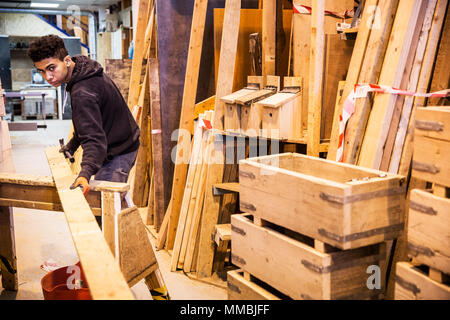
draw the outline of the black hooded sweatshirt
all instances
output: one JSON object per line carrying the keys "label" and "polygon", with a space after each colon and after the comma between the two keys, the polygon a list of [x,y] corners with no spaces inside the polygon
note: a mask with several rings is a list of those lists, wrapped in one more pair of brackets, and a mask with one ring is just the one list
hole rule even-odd
{"label": "black hooded sweatshirt", "polygon": [[140,130],[120,92],[111,79],[104,73],[103,69],[99,63],[84,56],[78,55],[71,58],[76,63],[66,90],[70,93],[74,131],[73,137],[68,144],[69,151],[72,155],[81,144],[83,150],[83,154],[79,176],[84,177],[89,181],[91,176],[95,174],[103,165],[106,161],[110,161],[114,156],[136,151],[139,146]]}

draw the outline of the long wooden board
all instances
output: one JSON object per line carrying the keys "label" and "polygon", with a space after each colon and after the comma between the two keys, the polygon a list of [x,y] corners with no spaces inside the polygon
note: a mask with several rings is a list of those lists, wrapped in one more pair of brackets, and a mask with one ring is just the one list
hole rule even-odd
{"label": "long wooden board", "polygon": [[350,62],[342,97],[341,102],[335,110],[334,114],[329,147],[327,155],[327,160],[336,160],[336,156],[339,140],[339,118],[342,112],[343,103],[353,89],[355,84],[357,83],[364,59],[367,45],[374,21],[373,7],[375,8],[379,0],[366,0],[358,33]]}
{"label": "long wooden board", "polygon": [[[414,1],[404,0],[400,0],[399,6],[397,10],[400,14],[396,15],[381,72],[379,80],[380,84],[396,87],[400,86],[414,33],[418,21],[419,15],[424,9],[427,1],[418,0]],[[383,153],[383,149],[387,136],[397,95],[385,94],[379,94],[375,96],[366,131],[362,145],[358,164],[365,167],[379,169]]]}
{"label": "long wooden board", "polygon": [[102,300],[121,299],[134,299],[126,281],[117,264],[89,207],[80,189],[79,188],[72,190],[69,189],[75,178],[62,154],[58,152],[58,147],[50,147],[45,150],[49,164],[58,192],[75,246],[93,298]]}
{"label": "long wooden board", "polygon": [[[224,104],[220,98],[228,94],[232,94],[239,31],[240,19],[241,0],[227,0],[225,6],[225,11],[223,28],[218,73],[218,77],[213,125],[213,129],[223,130]],[[223,178],[225,155],[221,141],[217,141],[217,135],[211,148],[211,154],[206,157],[211,160],[208,167],[205,188],[205,198],[203,206],[202,231],[200,237],[200,243],[199,252],[206,250],[204,255],[199,255],[197,263],[197,273],[199,277],[211,276],[211,255],[213,255],[213,246],[208,239],[213,231],[219,214],[220,198],[213,195],[212,190],[214,184],[222,182]],[[203,236],[207,238],[202,241]],[[204,229],[203,225],[207,225]]]}
{"label": "long wooden board", "polygon": [[[207,6],[208,0],[196,0],[194,6],[187,62],[185,77],[179,128],[188,131],[192,134],[194,130],[194,125],[195,103],[196,98],[202,48]],[[173,177],[172,191],[170,200],[171,204],[170,210],[165,213],[170,215],[166,245],[167,249],[172,249],[174,244],[181,208],[188,169],[188,164],[180,159],[186,158],[184,154],[190,142],[186,140],[186,135],[179,133],[178,137],[176,159]]]}

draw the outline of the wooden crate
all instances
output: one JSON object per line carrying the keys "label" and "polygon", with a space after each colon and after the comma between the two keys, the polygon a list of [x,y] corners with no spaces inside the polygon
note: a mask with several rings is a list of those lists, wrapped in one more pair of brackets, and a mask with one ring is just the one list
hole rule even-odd
{"label": "wooden crate", "polygon": [[450,187],[450,107],[429,107],[425,108],[418,108],[416,116],[414,139],[414,148],[412,168],[412,174],[417,178],[439,184],[445,186]]}
{"label": "wooden crate", "polygon": [[440,197],[423,190],[414,189],[411,193],[409,207],[408,230],[408,254],[416,261],[424,264],[443,273],[450,274],[450,199]]}
{"label": "wooden crate", "polygon": [[246,280],[245,273],[241,268],[240,269],[227,272],[227,286],[228,300],[278,300],[285,299],[286,297],[272,288],[271,288],[266,284],[250,275]]}
{"label": "wooden crate", "polygon": [[334,252],[324,253],[314,249],[314,239],[299,234],[272,224],[266,224],[260,227],[253,223],[253,216],[249,214],[236,214],[231,216],[232,236],[232,263],[293,299],[356,299],[379,298],[384,290],[384,276],[380,274],[380,289],[368,289],[367,282],[371,273],[367,273],[367,268],[372,265],[379,265],[386,258],[385,243],[380,243],[365,247],[342,251],[334,247]]}
{"label": "wooden crate", "polygon": [[448,285],[437,282],[428,277],[427,273],[407,262],[398,262],[396,266],[395,291],[395,300],[450,300],[450,288]]}
{"label": "wooden crate", "polygon": [[295,77],[285,77],[285,89],[287,81],[292,85],[287,87],[292,88],[295,81],[297,91],[286,89],[258,102],[258,103],[262,108],[262,131],[261,136],[274,139],[281,139],[300,140],[303,138],[302,121],[302,101],[301,78]]}
{"label": "wooden crate", "polygon": [[250,213],[258,217],[342,249],[356,248],[396,238],[401,234],[404,228],[405,184],[405,178],[402,176],[333,161],[291,153],[274,155],[241,160],[239,165],[240,205],[241,211]]}

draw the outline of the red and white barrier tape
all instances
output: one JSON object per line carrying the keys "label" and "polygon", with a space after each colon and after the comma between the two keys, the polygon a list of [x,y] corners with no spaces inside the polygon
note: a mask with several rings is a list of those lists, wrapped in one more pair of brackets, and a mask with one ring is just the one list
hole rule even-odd
{"label": "red and white barrier tape", "polygon": [[409,96],[424,97],[445,97],[450,96],[450,89],[429,93],[418,93],[399,89],[388,86],[371,84],[356,84],[354,88],[344,102],[343,107],[342,113],[339,120],[339,140],[338,147],[336,155],[336,161],[343,162],[344,144],[344,134],[347,122],[351,116],[355,111],[355,103],[357,98],[365,98],[369,92],[384,93],[403,95]]}
{"label": "red and white barrier tape", "polygon": [[211,121],[204,119],[200,118],[199,121],[199,127],[200,127],[208,130],[213,128],[212,127]]}
{"label": "red and white barrier tape", "polygon": [[[350,9],[352,10],[346,10],[342,13],[331,11],[325,10],[325,15],[330,15],[338,17],[343,19],[348,18],[353,18],[354,16],[354,9]],[[303,5],[295,5],[294,3],[293,8],[293,12],[299,14],[311,14],[312,10],[312,7],[307,6]]]}

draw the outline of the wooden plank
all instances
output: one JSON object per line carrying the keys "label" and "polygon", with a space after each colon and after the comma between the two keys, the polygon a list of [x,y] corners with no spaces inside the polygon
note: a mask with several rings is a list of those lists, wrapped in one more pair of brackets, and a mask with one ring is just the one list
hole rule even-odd
{"label": "wooden plank", "polygon": [[[293,41],[292,45],[293,67],[293,75],[299,77],[303,77],[304,91],[302,104],[304,107],[302,117],[302,128],[307,129],[309,90],[309,77],[310,67],[311,15],[307,14],[293,14],[292,22],[293,26]],[[328,10],[338,12],[343,12],[352,8],[354,3],[352,0],[339,1],[331,0],[325,0],[325,9]],[[342,21],[342,19],[332,16],[327,15],[324,19],[324,30],[325,34],[337,34],[336,23]],[[300,5],[311,6],[312,2],[311,0],[295,0],[292,2],[296,5]],[[362,21],[361,26],[363,25],[364,21]]]}
{"label": "wooden plank", "polygon": [[195,180],[196,172],[198,168],[198,159],[200,155],[201,141],[202,133],[202,129],[197,125],[192,144],[192,152],[190,153],[189,168],[184,192],[183,193],[183,200],[179,214],[178,225],[176,229],[176,236],[174,242],[172,255],[171,262],[171,271],[176,271],[178,264],[183,240],[189,209],[189,205],[194,182]]}
{"label": "wooden plank", "polygon": [[307,129],[308,133],[307,138],[307,155],[319,157],[320,134],[323,99],[323,73],[324,67],[323,63],[324,59],[324,39],[325,35],[324,26],[324,20],[325,0],[313,0],[312,3],[311,26],[311,42],[310,59],[309,82],[308,116],[308,124]]}
{"label": "wooden plank", "polygon": [[[396,15],[379,79],[379,83],[390,86],[396,87],[400,86],[414,33],[417,23],[423,23],[418,20],[421,12],[423,12],[426,1],[417,0],[415,1],[400,1],[397,12],[402,13]],[[383,149],[387,136],[389,127],[392,117],[393,107],[398,95],[384,94],[377,94],[375,97],[361,148],[358,164],[362,166],[379,169],[381,162]],[[404,19],[405,16],[410,18]]]}
{"label": "wooden plank", "polygon": [[[410,52],[407,59],[403,78],[401,84],[401,88],[407,88],[411,93],[416,91],[420,73],[421,66],[425,52],[427,42],[432,20],[434,13],[437,0],[428,1],[426,9],[421,15],[425,18],[419,18],[415,29]],[[388,171],[391,163],[391,157],[395,163],[399,163],[399,158],[401,154],[406,132],[410,117],[414,99],[412,96],[398,96],[395,104],[392,118],[381,161],[380,170]],[[397,173],[398,165],[396,168],[392,167],[392,172]],[[418,22],[423,20],[423,24]]]}
{"label": "wooden plank", "polygon": [[415,121],[415,136],[421,136],[448,141],[450,141],[450,108],[442,107],[419,107],[416,112]]}
{"label": "wooden plank", "polygon": [[143,49],[144,49],[145,35],[145,31],[148,23],[147,18],[149,7],[153,5],[153,0],[139,0],[136,26],[135,39],[133,39],[134,43],[134,47],[129,87],[128,106],[131,110],[138,102],[139,94],[139,86],[141,77],[141,73],[142,65],[145,53]]}
{"label": "wooden plank", "polygon": [[242,268],[237,270],[227,272],[227,286],[228,300],[281,300],[278,296],[259,286],[255,282],[244,279]]}
{"label": "wooden plank", "polygon": [[[200,224],[205,195],[205,186],[209,161],[205,156],[209,155],[214,138],[209,130],[202,136],[201,164],[198,190],[196,196],[190,200],[194,202],[193,215],[191,226],[189,233],[189,239],[187,245],[187,249],[185,261],[183,268],[185,272],[195,271],[192,268],[195,255],[194,252],[197,247],[197,239],[200,228]],[[205,116],[207,120],[211,120],[214,112],[210,111]]]}
{"label": "wooden plank", "polygon": [[272,0],[263,0],[262,19],[262,76],[271,75],[275,75],[276,67],[276,5],[276,1]]}
{"label": "wooden plank", "polygon": [[69,189],[75,178],[67,164],[62,154],[58,152],[58,147],[51,147],[46,149],[46,153],[53,176],[75,246],[87,280],[91,295],[95,299],[133,299],[133,296],[124,277],[115,261],[113,256],[83,195],[79,188],[72,190]]}
{"label": "wooden plank", "polygon": [[116,259],[119,263],[122,272],[130,287],[131,287],[147,275],[158,269],[158,264],[145,227],[140,216],[138,208],[135,206],[117,213],[116,219],[117,223],[116,234]]}
{"label": "wooden plank", "polygon": [[414,150],[412,166],[412,175],[423,180],[439,184],[450,188],[450,166],[447,164],[450,163],[450,142],[421,136],[414,136]]}
{"label": "wooden plank", "polygon": [[[360,73],[357,79],[357,83],[377,83],[388,43],[399,0],[380,0],[378,3],[380,15],[379,19],[376,23],[380,24],[380,26],[371,30],[367,45],[367,47]],[[369,117],[372,100],[371,97],[357,99],[355,103],[355,112],[350,118],[347,124],[344,139],[344,162],[356,164],[357,162],[367,123]]]}
{"label": "wooden plank", "polygon": [[371,297],[377,297],[383,293],[384,285],[379,289],[370,290],[367,286],[367,266],[377,264],[385,258],[385,247],[383,243],[351,250],[341,250],[331,253],[321,253],[308,244],[301,241],[301,235],[287,235],[268,226],[260,227],[251,222],[251,215],[237,215],[231,216],[232,234],[232,263],[248,272],[284,294],[294,299],[363,299]]}
{"label": "wooden plank", "polygon": [[[445,13],[448,4],[448,0],[439,0],[437,6],[432,25],[424,59],[423,59],[421,72],[419,78],[419,82],[417,88],[418,92],[426,92],[429,86],[437,48],[438,44],[438,40],[440,36]],[[405,175],[409,172],[413,152],[412,147],[413,145],[414,121],[409,121],[407,132],[403,148],[398,171],[400,174]],[[425,98],[416,97],[411,114],[410,119],[415,119],[416,108],[425,105]],[[397,163],[393,163],[394,166]]]}
{"label": "wooden plank", "polygon": [[102,230],[104,238],[110,249],[112,254],[116,256],[116,222],[117,216],[121,210],[121,201],[120,194],[116,192],[102,192],[101,196],[102,204],[101,206],[102,210]]}
{"label": "wooden plank", "polygon": [[[450,87],[449,83],[450,81],[449,64],[448,59],[450,48],[450,13],[447,7],[447,11],[441,37],[440,39],[438,52],[435,59],[435,63],[433,71],[433,75],[429,89],[431,93],[432,92],[447,89]],[[431,106],[442,105],[449,105],[448,98],[444,99],[434,98],[427,98],[427,105]]]}
{"label": "wooden plank", "polygon": [[443,198],[422,190],[416,189],[411,192],[409,208],[408,235],[408,254],[416,261],[423,264],[450,275],[450,248],[448,239],[450,238],[450,217],[449,213],[450,199]]}
{"label": "wooden plank", "polygon": [[131,70],[132,66],[132,59],[105,59],[105,73],[111,78],[118,88],[122,95],[125,101],[128,101],[128,96]]}
{"label": "wooden plank", "polygon": [[446,285],[438,283],[432,280],[426,275],[411,264],[407,262],[397,262],[397,268],[395,290],[395,300],[450,300],[450,287]]}
{"label": "wooden plank", "polygon": [[146,189],[146,185],[150,183],[149,170],[149,164],[151,161],[152,156],[151,152],[153,151],[152,144],[147,133],[148,133],[151,128],[148,121],[151,107],[150,101],[151,97],[149,86],[150,78],[149,80],[150,66],[145,66],[145,75],[139,99],[138,106],[141,110],[139,116],[136,120],[139,125],[141,132],[139,139],[140,140],[140,144],[135,164],[130,172],[128,179],[128,182],[131,186],[130,195],[131,193],[133,201],[138,207],[143,207],[148,204],[143,201],[144,195],[144,190]]}
{"label": "wooden plank", "polygon": [[[207,172],[205,191],[206,192],[203,207],[199,251],[201,253],[198,257],[197,266],[197,274],[199,278],[210,276],[211,272],[212,257],[214,253],[214,244],[210,237],[214,230],[214,226],[217,222],[219,211],[220,199],[212,194],[212,185],[222,182],[224,169],[225,156],[222,142],[215,136],[215,140],[211,149],[211,153],[207,157],[210,161]],[[220,98],[232,92],[239,30],[241,1],[239,0],[227,0],[225,4],[225,10],[218,73],[218,78],[216,90],[216,103],[214,112],[213,129],[223,130],[223,103]]]}
{"label": "wooden plank", "polygon": [[0,206],[0,269],[2,277],[2,285],[5,290],[18,291],[17,259],[16,254],[15,243],[14,220],[12,207]]}
{"label": "wooden plank", "polygon": [[353,89],[355,84],[358,83],[358,79],[365,56],[366,49],[369,37],[372,30],[372,26],[374,22],[374,14],[373,10],[377,7],[378,0],[367,0],[363,9],[361,21],[353,52],[352,54],[346,79],[346,84],[344,88],[342,96],[344,97],[341,102],[338,108],[335,109],[330,140],[330,146],[328,150],[327,157],[328,160],[336,160],[336,156],[339,140],[339,118],[342,112],[342,107],[345,100]]}
{"label": "wooden plank", "polygon": [[159,65],[157,59],[149,59],[149,84],[151,112],[151,137],[153,156],[152,154],[153,166],[153,177],[154,181],[158,181],[154,186],[155,197],[154,204],[154,222],[157,232],[160,228],[165,214],[164,173],[163,171],[162,136],[161,109],[160,100],[159,73]]}
{"label": "wooden plank", "polygon": [[194,119],[197,119],[199,115],[200,114],[205,112],[206,111],[210,110],[214,110],[215,100],[215,95],[200,102],[195,105],[195,110]]}
{"label": "wooden plank", "polygon": [[338,34],[325,34],[325,44],[326,42],[325,57],[323,95],[323,100],[320,135],[320,139],[329,139],[331,134],[333,118],[335,108],[336,94],[338,90],[339,81],[345,80],[353,50],[355,42],[354,40],[342,40]]}
{"label": "wooden plank", "polygon": [[[198,79],[203,41],[203,37],[206,15],[207,3],[209,2],[205,0],[196,0],[193,13],[190,39],[185,77],[179,128],[188,131],[192,134],[194,130],[194,117],[196,93],[197,93]],[[183,194],[186,183],[186,178],[188,170],[188,164],[180,159],[186,158],[183,154],[188,148],[190,141],[187,141],[186,136],[180,133],[178,136],[176,160],[174,169],[172,191],[170,200],[172,204],[171,211],[167,211],[166,214],[170,214],[167,241],[166,245],[168,249],[173,249],[183,198]]]}

